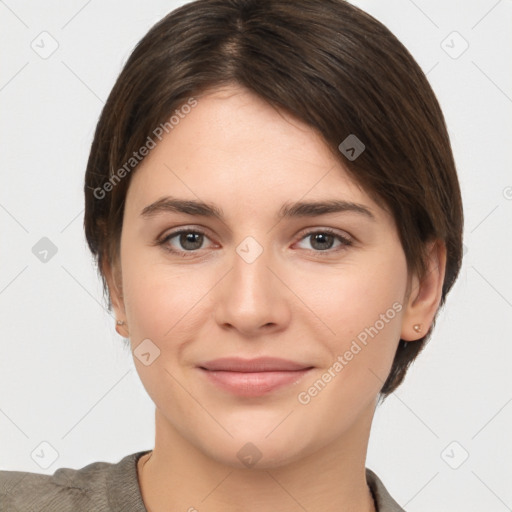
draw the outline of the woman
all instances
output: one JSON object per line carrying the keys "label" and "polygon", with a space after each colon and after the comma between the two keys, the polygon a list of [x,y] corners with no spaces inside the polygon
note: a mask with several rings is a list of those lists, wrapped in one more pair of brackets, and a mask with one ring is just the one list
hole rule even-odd
{"label": "woman", "polygon": [[0,477],[1,510],[245,511],[344,510],[389,512],[402,510],[377,475],[364,465],[375,405],[396,389],[432,332],[436,315],[456,279],[461,265],[463,215],[459,185],[443,115],[425,76],[403,45],[378,21],[342,0],[199,0],[178,8],[155,25],[136,47],[115,84],[98,123],[85,175],[85,231],[121,336],[128,339],[142,383],[155,404],[155,448],[128,455],[115,465],[99,461],[79,470],[60,468],[53,476],[4,471]]}

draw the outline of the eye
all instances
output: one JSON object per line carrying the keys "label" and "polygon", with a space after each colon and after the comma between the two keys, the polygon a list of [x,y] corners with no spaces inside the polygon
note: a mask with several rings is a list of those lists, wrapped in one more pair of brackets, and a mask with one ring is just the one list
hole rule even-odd
{"label": "eye", "polygon": [[[301,239],[301,242],[310,238],[311,249],[304,247],[303,248],[316,252],[326,252],[330,253],[335,252],[353,244],[353,241],[346,237],[330,229],[324,228],[324,229],[307,232]],[[331,250],[337,240],[338,244],[336,249]]]}
{"label": "eye", "polygon": [[[185,256],[185,253],[192,253],[204,248],[203,243],[208,237],[201,231],[184,228],[184,229],[177,230],[169,234],[157,243],[170,252]],[[173,239],[177,239],[172,243]]]}
{"label": "eye", "polygon": [[[209,239],[204,231],[188,228],[181,228],[170,233],[157,243],[167,251],[184,257],[193,256],[195,252],[205,248],[203,245],[205,241]],[[299,244],[308,239],[310,240],[310,248],[306,247],[300,247],[318,254],[324,253],[328,255],[341,250],[354,244],[352,240],[328,228],[323,228],[305,233],[300,240]]]}

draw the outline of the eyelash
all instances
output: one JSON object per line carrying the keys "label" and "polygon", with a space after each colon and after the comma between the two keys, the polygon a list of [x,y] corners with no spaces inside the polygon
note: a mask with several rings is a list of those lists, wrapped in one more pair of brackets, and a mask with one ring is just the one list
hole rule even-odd
{"label": "eyelash", "polygon": [[[329,228],[324,228],[320,229],[312,230],[302,234],[298,241],[301,241],[309,236],[316,234],[326,234],[331,235],[340,241],[342,245],[336,249],[317,250],[311,249],[305,249],[308,251],[324,257],[345,249],[348,247],[353,245],[353,241]],[[208,238],[208,236],[204,231],[188,228],[183,228],[172,232],[156,243],[158,245],[162,246],[163,249],[171,253],[185,258],[194,256],[200,249],[185,251],[177,251],[166,244],[173,238],[181,234],[186,233],[200,234]]]}

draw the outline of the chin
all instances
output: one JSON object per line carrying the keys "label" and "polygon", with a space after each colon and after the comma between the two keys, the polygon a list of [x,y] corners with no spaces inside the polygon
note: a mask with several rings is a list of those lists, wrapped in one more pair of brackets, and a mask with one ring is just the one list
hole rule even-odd
{"label": "chin", "polygon": [[202,440],[207,444],[202,446],[202,451],[218,462],[227,466],[238,469],[261,470],[270,469],[284,466],[298,460],[308,451],[306,447],[300,446],[299,442],[303,441],[298,434],[292,435],[283,431],[281,436],[276,436],[272,434],[266,438],[268,432],[266,428],[264,433],[256,432],[252,429],[243,435],[237,435],[232,438],[215,441],[210,438]]}

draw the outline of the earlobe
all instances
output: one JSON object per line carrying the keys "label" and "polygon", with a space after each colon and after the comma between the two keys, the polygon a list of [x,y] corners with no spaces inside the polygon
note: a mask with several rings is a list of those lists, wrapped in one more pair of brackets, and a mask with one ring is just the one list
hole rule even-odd
{"label": "earlobe", "polygon": [[446,246],[442,240],[435,240],[428,244],[428,253],[427,269],[425,275],[420,279],[415,275],[411,280],[410,289],[406,299],[405,310],[402,319],[402,327],[401,338],[405,341],[414,341],[424,337],[430,328],[439,306],[441,299],[445,273],[446,261]]}
{"label": "earlobe", "polygon": [[116,321],[115,330],[123,337],[128,338],[129,334],[127,329],[125,308],[122,287],[122,277],[120,269],[116,263],[112,267],[106,258],[103,265],[103,272],[108,286],[110,297],[117,321]]}
{"label": "earlobe", "polygon": [[119,335],[125,338],[127,338],[129,337],[129,333],[127,332],[127,328],[123,328],[122,326],[126,325],[126,322],[117,320],[119,321],[116,321],[115,329]]}

